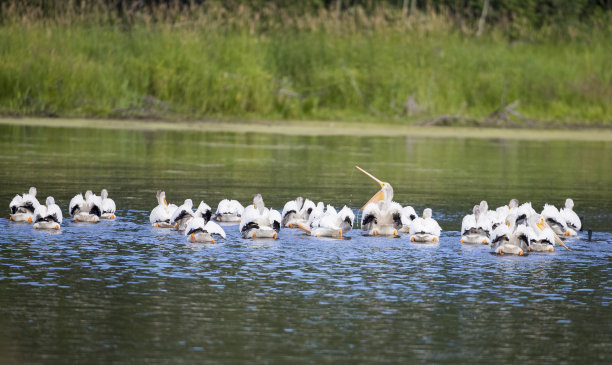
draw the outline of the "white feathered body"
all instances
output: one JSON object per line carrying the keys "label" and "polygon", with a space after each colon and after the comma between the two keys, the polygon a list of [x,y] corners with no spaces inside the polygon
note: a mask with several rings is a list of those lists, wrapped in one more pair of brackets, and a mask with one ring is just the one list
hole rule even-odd
{"label": "white feathered body", "polygon": [[187,226],[190,222],[195,216],[193,209],[192,211],[193,205],[191,199],[186,199],[183,205],[179,206],[173,213],[170,219],[170,224],[175,226],[178,230],[182,231],[186,230]]}
{"label": "white feathered body", "polygon": [[215,215],[215,220],[222,222],[240,222],[244,209],[244,207],[236,200],[232,200],[224,199],[219,202]]}
{"label": "white feathered body", "polygon": [[214,235],[218,235],[224,238],[227,236],[224,231],[218,224],[211,220],[207,221],[201,217],[195,217],[190,221],[185,230],[185,236],[187,236],[187,240],[193,243],[215,243]]}
{"label": "white feathered body", "polygon": [[78,222],[85,222],[94,223],[99,222],[101,215],[101,207],[102,205],[100,197],[93,194],[87,194],[87,198],[83,198],[83,194],[78,194],[72,198],[69,207],[69,211],[74,220]]}
{"label": "white feathered body", "polygon": [[413,220],[417,218],[418,216],[416,212],[412,206],[406,206],[401,209],[400,216],[401,221],[402,225],[401,229],[398,231],[401,233],[409,233],[410,231],[410,226]]}
{"label": "white feathered body", "polygon": [[437,242],[441,233],[441,228],[435,219],[431,218],[426,218],[418,217],[410,224],[410,233],[412,242]]}
{"label": "white feathered body", "polygon": [[114,200],[110,198],[105,198],[101,200],[102,207],[102,211],[101,218],[104,219],[114,219],[115,217],[116,206]]}
{"label": "white feathered body", "polygon": [[461,234],[462,234],[461,243],[472,244],[488,244],[491,240],[491,234],[492,230],[491,223],[486,214],[480,214],[477,218],[475,214],[465,215],[462,221]]}
{"label": "white feathered body", "polygon": [[309,217],[308,225],[311,231],[310,234],[315,237],[325,237],[342,238],[343,234],[347,233],[352,229],[355,216],[353,211],[345,205],[339,212],[333,206],[329,205],[324,213],[319,209],[313,209],[313,210]]}
{"label": "white feathered body", "polygon": [[361,226],[363,231],[366,231],[368,235],[398,236],[398,232],[403,226],[401,218],[401,214],[402,206],[395,202],[378,201],[380,202],[373,202],[368,204],[363,211]]}
{"label": "white feathered body", "polygon": [[39,229],[59,229],[63,219],[63,216],[60,208],[57,204],[53,204],[47,205],[39,205],[36,209],[34,215],[34,228]]}
{"label": "white feathered body", "polygon": [[491,242],[490,246],[496,254],[505,254],[522,255],[529,250],[529,245],[533,235],[533,230],[529,227],[523,224],[516,227],[501,224],[493,232],[491,236]]}
{"label": "white feathered body", "polygon": [[34,194],[26,193],[21,196],[17,194],[10,203],[9,206],[11,212],[10,217],[11,220],[17,222],[32,222],[34,218],[34,213],[36,209],[40,205]]}
{"label": "white feathered body", "polygon": [[241,233],[244,238],[277,238],[281,225],[281,216],[278,211],[270,209],[264,207],[260,212],[254,205],[250,205],[245,208],[239,228]]}
{"label": "white feathered body", "polygon": [[576,231],[572,229],[567,226],[566,221],[561,215],[558,209],[553,205],[545,204],[544,208],[541,213],[542,216],[546,222],[554,232],[558,235],[564,237],[575,236],[577,235]]}
{"label": "white feathered body", "polygon": [[298,224],[308,224],[312,211],[316,208],[315,204],[311,200],[307,199],[302,203],[302,198],[300,197],[295,200],[288,201],[284,206],[281,214],[282,220],[281,222],[283,227],[293,228],[297,228]]}

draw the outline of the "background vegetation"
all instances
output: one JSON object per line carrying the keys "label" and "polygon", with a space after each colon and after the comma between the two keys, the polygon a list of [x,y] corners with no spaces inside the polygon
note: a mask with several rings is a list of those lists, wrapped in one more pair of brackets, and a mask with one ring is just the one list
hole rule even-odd
{"label": "background vegetation", "polygon": [[447,124],[528,125],[536,123],[612,125],[611,3],[607,1],[545,1],[525,0],[503,1],[412,1],[288,1],[88,1],[0,0],[0,115],[23,115],[213,119],[318,119],[411,122],[426,124]]}

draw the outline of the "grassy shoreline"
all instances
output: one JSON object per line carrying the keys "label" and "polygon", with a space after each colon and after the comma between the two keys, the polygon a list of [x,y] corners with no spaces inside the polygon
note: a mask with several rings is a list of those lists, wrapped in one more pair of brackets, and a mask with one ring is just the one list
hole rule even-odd
{"label": "grassy shoreline", "polygon": [[612,129],[565,130],[523,129],[458,127],[422,126],[319,121],[300,121],[299,123],[288,121],[241,121],[218,123],[217,121],[181,122],[158,121],[67,118],[0,118],[0,125],[41,127],[50,128],[80,128],[155,131],[233,132],[238,133],[252,133],[323,136],[395,137],[438,138],[459,138],[498,139],[539,141],[548,140],[588,141],[612,142]]}
{"label": "grassy shoreline", "polygon": [[107,13],[75,14],[54,20],[6,14],[0,25],[0,115],[74,117],[168,119],[324,120],[465,125],[549,127],[557,125],[612,126],[612,70],[609,66],[611,26],[597,26],[567,29],[563,35],[527,29],[510,40],[502,29],[492,28],[482,38],[457,28],[446,15],[424,13],[408,21],[383,8],[379,13],[368,15],[347,12],[338,18],[330,12],[285,19],[274,13],[264,22],[257,13],[247,9],[235,14],[221,14],[214,11],[177,13],[171,19],[150,19],[139,13],[127,25],[116,20],[106,21]]}

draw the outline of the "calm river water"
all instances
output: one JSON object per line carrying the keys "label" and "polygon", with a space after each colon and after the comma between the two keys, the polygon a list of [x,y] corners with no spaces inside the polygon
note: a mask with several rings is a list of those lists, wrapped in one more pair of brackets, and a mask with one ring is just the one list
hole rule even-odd
{"label": "calm river water", "polygon": [[[0,126],[0,203],[5,209],[0,218],[0,363],[269,363],[364,362],[503,363],[508,362],[611,363],[612,353],[612,143],[565,141],[542,142],[464,139],[282,136],[270,134],[154,132]],[[156,205],[155,190],[164,189],[170,202],[181,203],[186,197],[215,206],[223,197],[238,199],[246,206],[256,193],[261,193],[268,206],[281,210],[284,202],[299,195],[340,207],[345,204],[356,210],[376,192],[379,186],[353,168],[356,163],[394,186],[396,201],[420,210],[430,206],[443,229],[439,245],[416,245],[404,237],[397,239],[363,237],[358,229],[348,233],[345,240],[314,239],[294,230],[282,229],[278,240],[250,241],[240,238],[237,225],[224,226],[228,238],[213,245],[191,245],[175,231],[154,229],[147,223],[150,210]],[[483,198],[494,208],[511,200],[532,201],[537,210],[545,203],[560,205],[571,196],[586,228],[594,230],[591,242],[583,231],[578,239],[566,242],[573,250],[516,257],[491,255],[487,246],[468,247],[459,243],[460,219]],[[51,194],[64,210],[65,221],[59,232],[36,231],[29,225],[8,222],[8,204],[15,193],[22,193],[37,185],[40,201]],[[105,187],[118,206],[117,220],[88,226],[66,220],[69,198],[90,188],[98,193]]]}

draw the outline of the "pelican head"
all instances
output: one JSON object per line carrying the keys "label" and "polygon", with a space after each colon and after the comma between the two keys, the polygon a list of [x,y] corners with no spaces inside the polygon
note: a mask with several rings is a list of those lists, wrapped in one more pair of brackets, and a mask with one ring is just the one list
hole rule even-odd
{"label": "pelican head", "polygon": [[425,210],[424,208],[423,215],[423,219],[427,219],[432,217],[432,209],[430,208],[426,208]]}
{"label": "pelican head", "polygon": [[184,201],[184,205],[190,209],[192,209],[193,205],[193,203],[192,199],[187,199]]}
{"label": "pelican head", "polygon": [[488,203],[484,200],[480,202],[480,212],[486,214],[486,213],[488,210]]}
{"label": "pelican head", "polygon": [[108,191],[106,189],[102,189],[101,194],[101,196],[103,200],[108,198]]}
{"label": "pelican head", "polygon": [[168,204],[165,198],[165,192],[162,190],[158,190],[156,194],[157,200],[158,200],[158,204],[161,205],[168,206]]}
{"label": "pelican head", "polygon": [[391,202],[393,198],[393,190],[392,186],[388,182],[384,182],[378,179],[366,171],[362,169],[357,165],[356,168],[377,182],[381,186],[381,190],[379,191],[367,202],[364,205],[361,209],[362,210],[369,204],[373,202],[383,201],[387,202]]}
{"label": "pelican head", "polygon": [[46,205],[47,207],[51,205],[55,204],[54,198],[50,196],[46,198]]}
{"label": "pelican head", "polygon": [[518,208],[519,204],[519,203],[518,199],[511,199],[508,206],[510,208],[508,209]]}
{"label": "pelican head", "polygon": [[298,197],[295,199],[298,210],[298,211],[301,210],[304,200],[303,197]]}
{"label": "pelican head", "polygon": [[37,189],[34,187],[30,187],[29,190],[29,195],[34,196],[32,197],[36,197],[37,193]]}
{"label": "pelican head", "polygon": [[87,190],[85,194],[85,199],[87,199],[94,194],[93,193],[91,190]]}
{"label": "pelican head", "polygon": [[475,205],[473,208],[473,212],[476,223],[477,222],[479,218],[480,214],[480,207],[479,205]]}
{"label": "pelican head", "polygon": [[565,204],[565,208],[570,209],[568,210],[573,210],[574,204],[573,200],[571,198],[567,198],[569,199],[566,199]]}
{"label": "pelican head", "polygon": [[265,207],[265,205],[262,197],[261,194],[258,194],[254,196],[253,203],[254,207],[261,213],[259,214],[263,213],[263,211]]}

